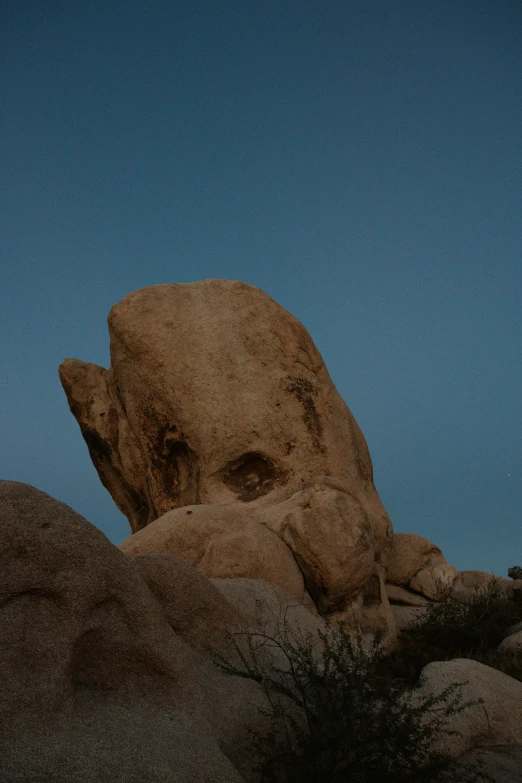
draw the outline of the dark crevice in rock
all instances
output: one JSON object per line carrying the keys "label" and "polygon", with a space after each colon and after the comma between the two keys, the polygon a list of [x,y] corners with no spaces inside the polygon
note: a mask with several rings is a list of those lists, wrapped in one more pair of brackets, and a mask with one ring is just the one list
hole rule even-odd
{"label": "dark crevice in rock", "polygon": [[316,407],[315,398],[317,395],[317,390],[314,384],[308,379],[301,377],[288,376],[285,380],[285,390],[289,393],[294,395],[303,408],[303,419],[306,426],[311,435],[314,447],[320,451],[324,451],[324,445],[322,444],[323,428],[322,422]]}
{"label": "dark crevice in rock", "polygon": [[[158,433],[156,438],[151,445],[150,459],[154,467],[155,482],[160,485],[165,495],[171,499],[170,508],[177,508],[189,505],[195,505],[200,503],[200,463],[198,455],[183,439],[183,433],[179,433],[176,425],[169,425],[163,427]],[[166,509],[162,509],[160,513],[165,513]]]}
{"label": "dark crevice in rock", "polygon": [[222,478],[226,486],[235,493],[238,499],[244,502],[251,501],[270,492],[275,486],[286,483],[287,477],[287,472],[278,467],[273,461],[266,456],[258,452],[247,452],[237,459],[227,463],[221,471]]}
{"label": "dark crevice in rock", "polygon": [[83,427],[82,434],[87,444],[90,456],[97,470],[102,483],[111,494],[118,507],[128,517],[133,533],[145,527],[149,520],[149,507],[145,498],[127,483],[114,463],[111,445],[99,436],[98,432]]}

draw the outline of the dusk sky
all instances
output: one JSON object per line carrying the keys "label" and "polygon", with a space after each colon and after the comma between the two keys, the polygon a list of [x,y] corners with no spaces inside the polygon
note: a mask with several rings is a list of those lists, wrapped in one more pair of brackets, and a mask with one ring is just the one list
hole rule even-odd
{"label": "dusk sky", "polygon": [[508,566],[522,565],[522,6],[518,0],[286,2],[194,2],[119,0],[2,0],[0,11],[1,174],[0,179],[1,348],[0,477],[30,483],[70,505],[118,544],[130,534],[129,526],[100,482],[60,384],[56,368],[66,356],[109,366],[107,318],[110,307],[131,291],[151,284],[194,281],[211,277],[237,279],[259,286],[304,323],[322,354],[333,379],[366,436],[373,462],[376,486],[397,532],[414,532],[432,539],[456,568],[492,571],[505,577]]}

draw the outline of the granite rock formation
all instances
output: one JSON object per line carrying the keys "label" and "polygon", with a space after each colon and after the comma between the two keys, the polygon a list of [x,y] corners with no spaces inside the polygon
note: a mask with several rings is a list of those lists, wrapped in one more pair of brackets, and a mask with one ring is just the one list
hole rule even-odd
{"label": "granite rock formation", "polygon": [[252,595],[251,603],[235,600],[226,581],[211,582],[191,566],[165,555],[125,557],[102,533],[67,506],[23,483],[0,481],[0,778],[3,783],[35,783],[58,780],[68,783],[141,783],[145,780],[157,783],[236,783],[253,780],[250,730],[265,726],[259,707],[266,704],[257,683],[222,673],[212,662],[212,653],[233,655],[227,631],[265,628],[266,617],[257,617],[257,605],[271,602],[277,619],[277,605],[294,624],[312,633],[325,628],[323,622],[289,596],[265,583],[237,579],[239,589]]}
{"label": "granite rock formation", "polygon": [[[262,577],[297,594],[310,594],[321,612],[356,625],[369,606],[379,628],[393,623],[378,566],[385,565],[392,534],[391,524],[374,487],[371,462],[366,442],[350,411],[337,392],[318,351],[302,324],[260,290],[240,282],[208,280],[196,283],[154,286],[132,293],[112,308],[109,317],[111,364],[109,370],[73,359],[63,361],[59,376],[101,479],[129,520],[134,536],[122,549],[132,553],[168,552],[199,565],[208,576]],[[171,527],[168,548],[164,532]],[[155,550],[152,541],[163,541]]]}
{"label": "granite rock formation", "polygon": [[[297,641],[307,634],[319,648],[327,628],[323,620],[289,594],[267,582],[241,578],[208,580],[200,571],[167,553],[125,556],[96,529],[68,507],[32,487],[14,482],[0,482],[0,779],[5,783],[54,781],[85,783],[259,783],[258,754],[252,744],[251,731],[268,732],[266,695],[257,682],[222,672],[215,664],[215,652],[229,660],[235,655],[227,631],[240,630],[239,641],[253,633],[276,636],[284,623],[286,638]],[[520,782],[519,760],[522,743],[522,684],[509,676],[469,659],[430,663],[421,674],[422,695],[436,695],[459,682],[467,709],[447,715],[448,734],[437,738],[437,749],[454,758],[484,759],[495,783]],[[266,646],[267,666],[284,667],[289,663]],[[392,596],[401,599],[404,593],[388,588]],[[383,566],[375,566],[383,586]],[[517,635],[518,625],[507,630]],[[424,607],[405,607],[417,612]]]}

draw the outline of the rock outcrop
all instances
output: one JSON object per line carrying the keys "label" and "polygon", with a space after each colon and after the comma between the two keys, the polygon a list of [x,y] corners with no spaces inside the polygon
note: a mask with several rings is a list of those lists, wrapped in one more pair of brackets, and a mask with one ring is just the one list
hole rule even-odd
{"label": "rock outcrop", "polygon": [[[222,673],[211,661],[210,652],[226,653],[226,632],[235,628],[256,629],[258,619],[252,607],[228,602],[226,584],[222,591],[194,569],[172,557],[158,555],[127,558],[96,529],[68,507],[32,487],[14,482],[0,482],[0,748],[0,778],[3,783],[39,783],[43,781],[125,783],[140,783],[144,780],[160,783],[237,783],[253,779],[250,730],[264,725],[258,707],[266,704],[257,683]],[[308,632],[325,626],[304,607],[296,608],[295,623],[306,616]],[[264,604],[269,584],[250,581],[249,592]],[[280,591],[274,599],[292,606],[296,600]]]}
{"label": "rock outcrop", "polygon": [[393,622],[378,566],[385,561],[392,534],[391,524],[375,490],[368,448],[361,431],[337,391],[314,344],[301,323],[260,290],[243,283],[209,279],[198,283],[153,286],[133,293],[112,308],[109,318],[111,369],[67,358],[60,367],[61,381],[101,479],[129,520],[134,536],[121,547],[126,553],[170,553],[198,566],[209,577],[266,578],[301,599],[306,590],[321,613],[361,628],[370,613],[379,627],[390,628]]}

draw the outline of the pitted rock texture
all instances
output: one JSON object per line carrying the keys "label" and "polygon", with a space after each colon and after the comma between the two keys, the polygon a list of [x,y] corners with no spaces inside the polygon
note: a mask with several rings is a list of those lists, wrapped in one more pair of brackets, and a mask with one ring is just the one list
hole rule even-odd
{"label": "pitted rock texture", "polygon": [[[146,779],[175,783],[243,781],[241,774],[226,753],[247,746],[248,702],[257,695],[231,678],[225,683],[211,664],[174,632],[159,604],[131,562],[108,541],[103,534],[67,506],[23,483],[0,481],[0,748],[0,779],[5,783],[59,780],[68,783],[101,781],[138,783]],[[195,574],[201,604],[220,610],[221,618],[232,619],[236,612],[208,582],[208,597],[202,599],[201,575]],[[178,604],[190,603],[190,596],[177,594]]]}
{"label": "pitted rock texture", "polygon": [[[264,578],[302,598],[305,587],[322,613],[342,612],[358,595],[361,603],[363,592],[390,545],[392,526],[374,487],[371,461],[366,442],[350,411],[340,397],[310,336],[301,323],[260,290],[240,282],[208,280],[196,283],[154,286],[132,293],[112,308],[109,317],[111,364],[109,370],[73,359],[64,360],[59,373],[72,411],[78,421],[98,473],[139,538],[121,546],[129,554],[164,552],[185,559],[211,577]],[[165,546],[165,514],[172,528],[169,546]],[[157,534],[163,543],[157,549],[150,545]]]}
{"label": "pitted rock texture", "polygon": [[390,534],[390,523],[373,487],[371,459],[362,433],[337,391],[310,336],[300,322],[259,289],[244,283],[224,280],[207,280],[195,283],[152,286],[132,293],[112,308],[109,317],[111,366],[109,370],[73,359],[64,360],[60,368],[61,381],[101,479],[129,521],[133,532],[174,508],[197,504],[269,505],[290,496],[318,475],[336,476],[346,483],[370,516],[380,542]]}

